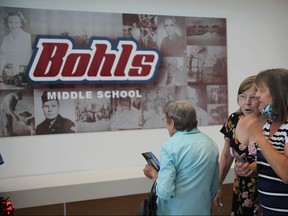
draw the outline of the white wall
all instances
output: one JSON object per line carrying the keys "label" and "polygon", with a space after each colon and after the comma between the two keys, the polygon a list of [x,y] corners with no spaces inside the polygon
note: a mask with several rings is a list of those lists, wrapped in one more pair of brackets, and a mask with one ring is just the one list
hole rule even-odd
{"label": "white wall", "polygon": [[[120,1],[114,0],[80,0],[51,0],[47,1],[35,0],[1,0],[0,6],[6,6],[36,8],[106,12],[132,13],[155,14],[163,15],[165,14],[186,16],[219,17],[227,19],[228,74],[229,113],[237,109],[236,94],[238,86],[245,77],[271,67],[288,67],[288,44],[287,40],[288,30],[288,0],[282,0],[173,0],[144,0],[124,0]],[[145,163],[140,153],[144,151],[154,151],[158,156],[160,145],[169,137],[165,128],[155,130],[143,130],[112,132],[104,132],[62,135],[35,136],[31,137],[0,138],[0,151],[6,163],[0,166],[0,179],[23,176],[80,171],[90,170],[94,171],[111,170],[111,175],[115,169],[119,170],[139,166],[139,174],[142,175],[142,167]],[[220,126],[200,127],[203,132],[208,134],[218,143],[220,151],[222,148],[223,138],[219,131]]]}

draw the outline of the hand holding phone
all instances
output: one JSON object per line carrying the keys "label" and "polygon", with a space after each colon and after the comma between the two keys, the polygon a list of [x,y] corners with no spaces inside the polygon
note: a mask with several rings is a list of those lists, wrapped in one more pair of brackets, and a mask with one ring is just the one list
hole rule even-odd
{"label": "hand holding phone", "polygon": [[146,159],[147,163],[153,167],[158,171],[160,170],[160,163],[157,157],[151,152],[145,152],[143,153],[142,154],[145,159]]}
{"label": "hand holding phone", "polygon": [[231,153],[231,154],[236,160],[236,161],[244,163],[246,163],[246,162],[245,158],[241,157],[237,151],[235,149],[231,148],[230,147]]}

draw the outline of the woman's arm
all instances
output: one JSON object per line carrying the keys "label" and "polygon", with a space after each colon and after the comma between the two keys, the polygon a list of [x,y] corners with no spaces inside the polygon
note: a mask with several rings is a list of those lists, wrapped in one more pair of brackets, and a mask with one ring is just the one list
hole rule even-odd
{"label": "woman's arm", "polygon": [[219,169],[219,184],[217,193],[214,199],[214,203],[218,210],[220,212],[223,205],[222,198],[222,189],[221,187],[228,173],[233,161],[233,158],[230,153],[230,142],[229,138],[226,137],[224,141],[224,146],[220,156]]}
{"label": "woman's arm", "polygon": [[221,185],[225,179],[227,175],[232,164],[234,158],[231,156],[230,151],[230,142],[229,138],[225,138],[224,146],[220,157],[219,168],[219,184]]}
{"label": "woman's arm", "polygon": [[[237,161],[236,163],[235,161],[234,169],[238,176],[251,177],[257,177],[257,162],[255,161],[249,164],[248,162],[244,163]],[[246,156],[245,152],[244,154],[241,155],[241,157],[245,158]]]}
{"label": "woman's arm", "polygon": [[263,155],[274,171],[283,181],[286,184],[288,184],[288,143],[285,144],[284,149],[284,154],[283,154],[276,150],[266,138],[263,134],[256,134],[255,136],[257,144],[258,144],[261,149],[261,151]]}

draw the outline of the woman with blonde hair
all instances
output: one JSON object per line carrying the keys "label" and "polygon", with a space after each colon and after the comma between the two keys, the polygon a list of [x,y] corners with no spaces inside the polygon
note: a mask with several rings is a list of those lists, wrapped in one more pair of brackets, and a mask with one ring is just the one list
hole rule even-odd
{"label": "woman with blonde hair", "polygon": [[[219,188],[216,196],[214,202],[220,212],[222,205],[222,184],[226,177],[228,172],[229,171],[234,160],[240,160],[235,156],[245,153],[246,157],[245,160],[249,163],[253,163],[256,159],[256,146],[254,142],[247,137],[241,143],[237,138],[235,132],[236,126],[240,118],[253,114],[260,116],[260,113],[258,107],[260,102],[256,96],[257,89],[254,83],[256,76],[249,76],[240,84],[237,95],[237,102],[239,106],[238,110],[230,115],[228,119],[221,129],[220,131],[224,136],[224,146],[220,157],[219,180]],[[253,216],[257,202],[258,193],[257,192],[256,177],[240,177],[239,175],[235,175],[233,186],[233,194],[231,215]]]}

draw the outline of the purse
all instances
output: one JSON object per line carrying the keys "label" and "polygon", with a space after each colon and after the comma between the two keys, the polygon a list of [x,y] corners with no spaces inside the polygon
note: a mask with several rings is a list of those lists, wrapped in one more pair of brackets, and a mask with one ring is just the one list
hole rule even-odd
{"label": "purse", "polygon": [[137,216],[156,216],[157,206],[157,201],[156,203],[157,198],[156,191],[156,181],[155,181],[152,186],[150,192],[147,197],[141,203],[139,207],[137,212]]}
{"label": "purse", "polygon": [[0,153],[0,164],[1,166],[4,162],[3,158],[2,157]]}

